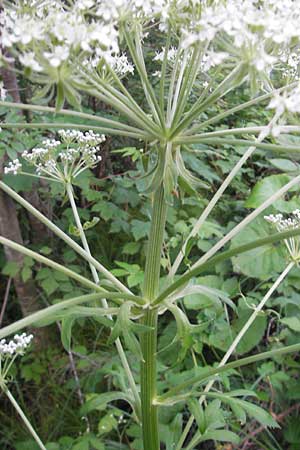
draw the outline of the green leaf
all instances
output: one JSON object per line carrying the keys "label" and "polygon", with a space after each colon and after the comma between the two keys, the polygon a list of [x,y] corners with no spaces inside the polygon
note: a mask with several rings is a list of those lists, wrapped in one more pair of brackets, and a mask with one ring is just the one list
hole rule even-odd
{"label": "green leaf", "polygon": [[144,237],[146,237],[149,235],[150,231],[150,222],[145,222],[138,220],[134,219],[131,223],[131,231],[133,235],[135,240],[137,241]]}
{"label": "green leaf", "polygon": [[81,407],[80,412],[81,415],[85,415],[93,410],[97,410],[101,411],[106,409],[108,403],[115,401],[122,400],[128,403],[133,407],[134,405],[134,401],[131,395],[118,391],[110,392],[100,394],[92,394],[90,399],[86,401],[86,403]]}
{"label": "green leaf", "polygon": [[199,437],[198,443],[203,442],[208,440],[212,440],[224,442],[231,442],[235,444],[237,444],[240,442],[240,438],[237,434],[230,431],[223,429],[225,430],[219,430],[207,431],[200,439]]}
{"label": "green leaf", "polygon": [[123,254],[134,255],[140,250],[140,244],[137,242],[130,242],[126,244],[125,244],[122,250],[122,252]]}
{"label": "green leaf", "polygon": [[21,274],[21,275],[23,282],[24,282],[28,281],[32,276],[32,270],[27,266],[26,266],[22,269]]}
{"label": "green leaf", "polygon": [[292,330],[298,332],[300,332],[300,319],[297,317],[289,317],[281,319],[281,323],[285,324],[286,325]]}
{"label": "green leaf", "polygon": [[73,325],[75,320],[74,316],[70,316],[63,319],[62,318],[61,331],[61,337],[62,343],[64,347],[67,351],[70,351],[71,344],[72,330]]}
{"label": "green leaf", "polygon": [[[261,180],[255,185],[250,195],[245,203],[245,207],[251,208],[255,208],[259,207],[262,203],[268,199],[274,194],[281,188],[290,181],[290,176],[282,174],[280,175],[272,175]],[[274,207],[276,207],[277,202],[274,202]]]}
{"label": "green leaf", "polygon": [[182,414],[176,414],[176,415],[169,427],[169,432],[166,438],[166,443],[165,441],[166,446],[166,450],[174,450],[175,445],[177,444],[180,438],[182,430]]}
{"label": "green leaf", "polygon": [[194,417],[196,421],[199,430],[202,435],[205,431],[207,427],[206,419],[205,414],[202,407],[199,402],[196,398],[191,398],[187,401],[189,409],[191,413]]}
{"label": "green leaf", "polygon": [[[262,279],[269,278],[272,273],[279,273],[285,268],[286,254],[284,245],[268,244],[238,255],[232,258],[232,262],[234,267],[234,271],[238,273],[240,272],[250,277]],[[262,218],[256,218],[251,224],[246,227],[232,240],[231,249],[270,235],[270,225]]]}
{"label": "green leaf", "polygon": [[98,426],[98,432],[101,437],[104,434],[110,433],[112,430],[117,428],[117,424],[118,424],[117,420],[115,418],[113,413],[109,413],[100,419]]}
{"label": "green leaf", "polygon": [[2,270],[2,274],[5,275],[12,277],[15,277],[18,273],[20,269],[20,268],[17,262],[12,261],[8,261],[10,262],[7,262]]}
{"label": "green leaf", "polygon": [[277,158],[275,159],[271,159],[269,160],[273,166],[274,166],[278,169],[284,172],[294,172],[299,171],[299,164],[296,163],[288,159],[283,159]]}
{"label": "green leaf", "polygon": [[[267,323],[266,315],[258,315],[239,343],[236,350],[237,354],[242,354],[247,353],[253,349],[261,340],[263,338]],[[239,307],[237,313],[237,318],[232,322],[231,327],[233,332],[237,335],[249,318],[254,311],[243,305],[243,307]],[[244,300],[240,300],[240,304],[241,306]]]}
{"label": "green leaf", "polygon": [[50,295],[54,293],[59,287],[59,284],[58,284],[53,276],[50,277],[45,279],[41,282],[41,286],[48,295]]}

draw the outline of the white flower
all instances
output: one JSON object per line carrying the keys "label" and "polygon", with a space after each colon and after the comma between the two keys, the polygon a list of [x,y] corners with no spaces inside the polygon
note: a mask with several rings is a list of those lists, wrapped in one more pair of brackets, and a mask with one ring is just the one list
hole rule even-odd
{"label": "white flower", "polygon": [[44,56],[48,59],[51,66],[56,68],[60,66],[62,62],[63,62],[68,58],[69,54],[69,48],[66,46],[56,46],[51,54],[51,52],[44,52]]}
{"label": "white flower", "polygon": [[285,112],[296,113],[300,113],[300,86],[298,86],[293,89],[282,94],[276,93],[272,98],[268,106],[268,109],[275,109],[279,116]]}
{"label": "white flower", "polygon": [[26,67],[28,67],[32,69],[33,71],[40,72],[44,69],[42,67],[39,63],[35,58],[35,56],[34,52],[29,52],[27,53],[26,53],[19,55],[19,59],[21,63],[22,64]]}
{"label": "white flower", "polygon": [[8,342],[4,339],[3,338],[0,342],[0,360],[1,358],[2,357],[11,357],[14,355],[19,354],[23,354],[30,344],[33,338],[33,334],[27,335],[26,333],[22,333],[21,335],[16,334],[13,339]]}
{"label": "white flower", "polygon": [[[276,231],[282,232],[296,229],[300,228],[300,209],[295,209],[290,217],[284,218],[281,213],[274,215],[272,214],[268,216],[264,216],[264,219],[273,225],[278,230]],[[289,253],[293,260],[300,260],[300,236],[296,236],[283,240],[286,246]]]}
{"label": "white flower", "polygon": [[17,173],[21,170],[22,166],[22,165],[19,160],[20,159],[14,159],[13,161],[9,162],[8,166],[4,168],[4,174],[8,174],[13,173],[11,174],[17,175]]}

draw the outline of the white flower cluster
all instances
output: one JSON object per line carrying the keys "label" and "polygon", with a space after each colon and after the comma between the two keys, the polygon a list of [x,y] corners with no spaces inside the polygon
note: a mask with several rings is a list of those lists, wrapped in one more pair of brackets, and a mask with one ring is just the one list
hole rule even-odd
{"label": "white flower cluster", "polygon": [[[98,17],[94,20],[86,13],[93,2],[75,2],[69,5],[62,1],[32,2],[29,7],[19,0],[6,5],[0,16],[1,33],[0,44],[5,48],[18,48],[20,63],[36,72],[49,72],[49,66],[56,69],[73,57],[75,58],[82,54],[93,54],[97,48],[98,55],[105,57],[118,53],[118,34],[115,20],[111,21],[108,17]],[[107,5],[109,11],[109,1],[104,1]]]}
{"label": "white flower cluster", "polygon": [[[60,182],[64,182],[76,177],[85,170],[94,167],[101,160],[101,156],[97,154],[100,150],[100,144],[106,140],[104,135],[95,133],[91,130],[85,133],[75,130],[59,130],[60,140],[50,139],[45,139],[42,143],[42,147],[33,148],[30,152],[26,150],[22,154],[22,158],[28,163],[36,168],[36,174],[39,176],[46,176],[54,179]],[[22,170],[22,163],[17,159],[9,163],[5,169],[5,173],[12,173],[15,175]]]}
{"label": "white flower cluster", "polygon": [[[3,48],[17,49],[20,62],[25,66],[37,72],[49,72],[49,66],[57,69],[66,62],[83,61],[89,56],[103,59],[124,74],[124,71],[132,73],[133,68],[125,59],[122,54],[117,60],[119,49],[119,22],[130,22],[135,20],[146,21],[156,20],[160,17],[161,26],[164,27],[169,15],[170,8],[176,11],[172,1],[168,0],[71,0],[67,3],[62,0],[25,2],[20,0],[16,0],[6,3],[0,15],[0,25],[1,29],[0,44]],[[185,0],[182,2],[187,5],[189,1]]]}
{"label": "white flower cluster", "polygon": [[243,61],[254,68],[259,72],[269,72],[280,59],[281,52],[288,47],[299,43],[300,35],[299,23],[300,19],[300,5],[298,0],[266,0],[262,2],[255,0],[228,0],[213,2],[212,6],[203,7],[200,18],[191,19],[190,23],[182,29],[185,37],[183,45],[187,47],[198,42],[207,43],[215,41],[228,52],[236,60]]}
{"label": "white flower cluster", "polygon": [[115,55],[107,56],[106,61],[100,56],[96,56],[92,58],[86,60],[84,64],[85,67],[89,67],[96,68],[103,79],[109,79],[110,77],[109,68],[112,69],[119,78],[123,78],[125,75],[134,73],[134,67],[125,54],[124,53],[120,55]]}
{"label": "white flower cluster", "polygon": [[[276,231],[282,232],[295,229],[300,228],[300,210],[297,209],[292,212],[292,216],[286,218],[285,219],[281,213],[274,215],[272,214],[268,216],[264,216],[264,219],[273,225],[278,230]],[[295,236],[284,240],[286,246],[293,260],[300,260],[300,236]]]}
{"label": "white flower cluster", "polygon": [[22,333],[21,335],[16,334],[13,339],[8,342],[4,339],[0,340],[0,360],[3,355],[4,357],[8,356],[10,357],[19,354],[23,354],[30,344],[33,338],[33,334],[27,335],[26,333]]}

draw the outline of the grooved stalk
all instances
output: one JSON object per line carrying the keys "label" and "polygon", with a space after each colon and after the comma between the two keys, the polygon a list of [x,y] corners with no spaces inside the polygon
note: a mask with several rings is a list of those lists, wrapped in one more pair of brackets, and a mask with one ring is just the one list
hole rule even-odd
{"label": "grooved stalk", "polygon": [[[144,360],[141,364],[141,388],[142,418],[143,438],[144,450],[159,450],[160,446],[159,439],[157,406],[153,405],[153,401],[156,397],[157,393],[156,378],[156,361],[157,339],[157,312],[149,308],[142,319],[142,323],[154,329],[141,335],[141,346]],[[159,286],[160,268],[160,263],[166,217],[166,206],[162,184],[157,190],[154,197],[153,209],[147,256],[145,272],[145,278],[143,290],[143,296],[151,303],[157,295]]]}

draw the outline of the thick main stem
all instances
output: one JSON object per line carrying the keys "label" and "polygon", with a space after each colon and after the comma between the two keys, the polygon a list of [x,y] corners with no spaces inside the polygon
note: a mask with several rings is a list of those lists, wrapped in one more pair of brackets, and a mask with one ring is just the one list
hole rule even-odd
{"label": "thick main stem", "polygon": [[[156,375],[157,371],[156,366],[157,336],[157,312],[150,307],[146,312],[142,320],[143,324],[152,327],[151,331],[142,334],[141,343],[143,358],[141,365],[141,388],[142,418],[143,438],[144,450],[159,450],[160,446],[158,427],[158,415],[157,406],[153,404],[157,394]],[[145,278],[143,290],[143,296],[151,303],[156,297],[159,289],[160,267],[161,254],[162,248],[166,217],[166,206],[162,184],[157,190],[154,197],[153,209],[145,272]]]}
{"label": "thick main stem", "polygon": [[[128,362],[121,342],[119,338],[114,341],[122,364],[127,376],[130,388],[134,397],[136,406],[136,412],[139,417],[140,413],[140,397],[136,386],[135,381]],[[69,198],[75,220],[77,228],[78,228],[83,246],[87,254],[91,256],[90,250],[77,209],[76,203],[74,198],[72,185],[68,183],[66,186],[67,193]],[[100,281],[98,273],[94,265],[90,261],[89,263],[91,272],[93,276],[94,282],[98,285]],[[102,304],[104,308],[108,308],[108,304],[105,298],[102,299]],[[107,316],[110,318],[112,316]]]}

